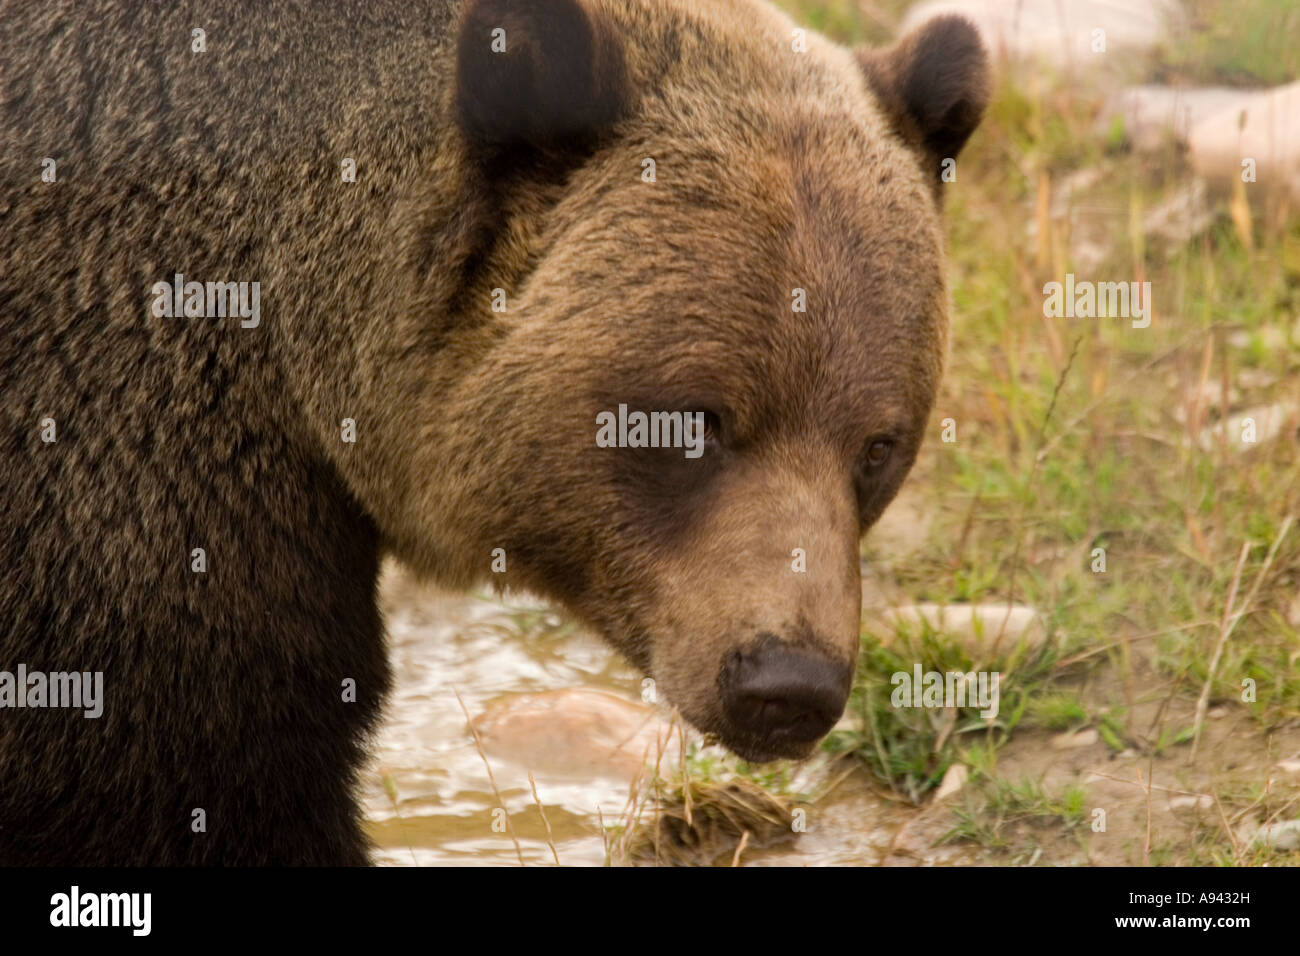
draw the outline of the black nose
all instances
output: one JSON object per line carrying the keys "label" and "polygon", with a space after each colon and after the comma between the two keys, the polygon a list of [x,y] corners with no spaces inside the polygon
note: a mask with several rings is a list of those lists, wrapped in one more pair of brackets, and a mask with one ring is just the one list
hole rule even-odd
{"label": "black nose", "polygon": [[785,644],[773,639],[763,639],[752,650],[733,652],[725,667],[722,681],[724,710],[729,721],[743,732],[776,743],[807,744],[825,735],[840,717],[847,699],[852,677],[851,668],[822,654]]}

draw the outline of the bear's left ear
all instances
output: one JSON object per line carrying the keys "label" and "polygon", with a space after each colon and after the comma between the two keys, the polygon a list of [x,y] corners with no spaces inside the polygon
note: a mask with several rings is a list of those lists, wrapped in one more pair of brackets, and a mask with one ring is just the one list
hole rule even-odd
{"label": "bear's left ear", "polygon": [[460,20],[456,54],[455,107],[457,122],[471,144],[489,152],[505,149],[554,150],[589,143],[626,112],[631,97],[621,39],[597,9],[591,9],[581,0],[468,0]]}
{"label": "bear's left ear", "polygon": [[857,58],[897,134],[922,155],[926,173],[934,172],[936,185],[945,159],[954,159],[980,121],[989,98],[990,77],[987,56],[976,29],[963,17],[950,15],[933,18],[887,50],[858,50]]}

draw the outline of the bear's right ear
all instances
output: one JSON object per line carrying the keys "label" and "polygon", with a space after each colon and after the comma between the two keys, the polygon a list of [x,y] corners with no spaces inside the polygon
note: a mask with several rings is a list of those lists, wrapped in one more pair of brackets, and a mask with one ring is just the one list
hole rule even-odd
{"label": "bear's right ear", "polygon": [[631,98],[622,46],[612,27],[597,12],[586,9],[580,0],[470,0],[462,14],[457,43],[455,106],[457,122],[471,144],[490,152],[513,148],[549,149],[589,143],[625,113]]}
{"label": "bear's right ear", "polygon": [[897,134],[923,157],[927,173],[934,170],[936,184],[944,159],[954,159],[982,118],[989,99],[990,78],[988,60],[978,33],[969,21],[959,16],[949,15],[934,18],[899,41],[895,46],[884,50],[859,50],[856,56]]}

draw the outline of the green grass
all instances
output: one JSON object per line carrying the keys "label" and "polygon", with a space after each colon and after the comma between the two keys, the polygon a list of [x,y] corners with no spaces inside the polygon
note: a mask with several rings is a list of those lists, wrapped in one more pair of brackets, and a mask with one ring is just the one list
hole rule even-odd
{"label": "green grass", "polygon": [[1182,6],[1189,20],[1187,28],[1177,32],[1165,52],[1156,76],[1163,81],[1196,84],[1221,84],[1241,86],[1277,85],[1294,81],[1300,74],[1300,9],[1292,0],[1233,0],[1232,4],[1218,0],[1184,0]]}
{"label": "green grass", "polygon": [[1028,711],[1029,719],[1041,726],[1054,731],[1076,730],[1087,724],[1089,717],[1087,709],[1075,694],[1066,692],[1040,694],[1029,703]]}
{"label": "green grass", "polygon": [[890,681],[896,673],[912,674],[917,661],[923,672],[969,672],[977,666],[966,651],[926,626],[917,634],[903,629],[886,644],[874,637],[865,637],[854,686],[846,712],[858,726],[832,732],[825,745],[830,752],[857,756],[879,781],[907,800],[917,804],[939,783],[958,755],[959,748],[976,739],[995,747],[1006,740],[1021,720],[1033,692],[1042,686],[1055,656],[1050,649],[1024,653],[1013,651],[997,660],[978,663],[978,670],[1001,672],[997,717],[982,718],[978,706],[945,708],[895,707],[890,700],[897,686]]}
{"label": "green grass", "polygon": [[[1018,601],[1036,607],[1048,623],[1049,645],[1003,684],[1002,715],[989,727],[969,708],[950,716],[890,707],[888,677],[893,671],[966,669],[970,661],[954,639],[928,632],[884,644],[866,633],[850,710],[859,725],[831,736],[827,748],[854,755],[875,778],[909,801],[922,802],[954,762],[970,758],[972,740],[993,754],[1030,728],[1056,732],[1094,726],[1108,749],[1161,756],[1187,752],[1193,728],[1185,713],[1208,682],[1210,704],[1248,715],[1258,735],[1233,745],[1263,750],[1265,733],[1300,720],[1300,635],[1285,611],[1300,588],[1300,528],[1277,541],[1287,516],[1300,513],[1300,455],[1293,435],[1245,451],[1239,443],[1204,450],[1195,439],[1222,411],[1191,403],[1195,388],[1226,383],[1241,395],[1232,409],[1300,398],[1299,344],[1288,331],[1300,313],[1300,217],[1275,200],[1245,192],[1246,217],[1229,215],[1228,197],[1212,197],[1215,219],[1209,229],[1180,245],[1146,233],[1145,214],[1186,186],[1190,175],[1180,154],[1134,155],[1094,119],[1102,96],[1050,83],[1018,84],[1014,69],[1004,79],[946,194],[953,317],[951,358],[929,441],[912,481],[934,515],[925,546],[894,572],[894,585],[912,601]],[[1188,21],[1133,79],[1139,82],[1275,84],[1300,76],[1300,9],[1288,0],[1190,0]],[[1134,329],[1123,319],[1044,319],[1042,285],[1072,272],[1101,281],[1150,280],[1156,309],[1151,328]],[[1073,821],[1074,799],[984,777],[987,805],[963,810],[958,832],[978,841],[998,841],[1004,821],[1028,814]],[[1044,216],[1036,198],[1071,174],[1093,168],[1101,173],[1085,193],[1102,235],[1102,263],[1082,270],[1073,256],[1069,222]],[[863,5],[872,15],[853,17],[854,4],[795,2],[794,15],[844,41],[876,41],[904,5]],[[1158,844],[1137,857],[1173,863],[1239,861],[1220,826],[1193,847]],[[1153,728],[1131,726],[1145,703],[1170,698]],[[1210,673],[1230,599],[1241,616]],[[939,419],[958,421],[958,443],[939,443]],[[1105,548],[1106,572],[1092,571],[1095,548]],[[1242,700],[1246,679],[1255,682],[1255,700]]]}
{"label": "green grass", "polygon": [[1012,782],[980,774],[966,793],[966,805],[954,809],[956,824],[944,837],[944,841],[964,840],[977,843],[985,847],[998,849],[1007,847],[1011,843],[1007,831],[1027,823],[1039,827],[1055,827],[1071,835],[1085,826],[1087,811],[1087,794],[1077,785],[1066,786],[1059,794],[1049,794],[1041,782],[1025,778]]}
{"label": "green grass", "polygon": [[907,0],[790,0],[778,0],[778,5],[784,8],[799,23],[826,35],[837,42],[849,45],[864,43],[875,45],[887,45],[896,34],[897,25],[910,4]]}

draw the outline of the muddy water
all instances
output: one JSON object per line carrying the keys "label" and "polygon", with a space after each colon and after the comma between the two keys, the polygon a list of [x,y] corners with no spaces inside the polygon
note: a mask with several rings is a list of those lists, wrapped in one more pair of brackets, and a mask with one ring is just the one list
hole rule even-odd
{"label": "muddy water", "polygon": [[[364,801],[377,863],[389,865],[518,865],[555,864],[545,824],[562,865],[600,865],[606,860],[601,821],[618,819],[628,800],[630,776],[660,720],[641,705],[641,677],[594,637],[529,599],[454,596],[419,587],[395,569],[387,569],[382,588],[396,686],[364,780]],[[871,793],[863,780],[853,774],[808,812],[808,830],[786,848],[745,853],[748,864],[878,864],[888,856],[907,817]],[[474,719],[492,774],[491,781],[456,694]],[[519,845],[503,829],[502,803]],[[527,776],[531,769],[538,792],[535,800]]]}

